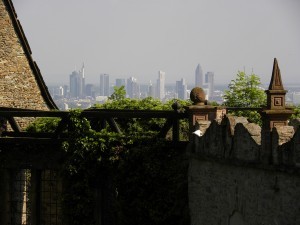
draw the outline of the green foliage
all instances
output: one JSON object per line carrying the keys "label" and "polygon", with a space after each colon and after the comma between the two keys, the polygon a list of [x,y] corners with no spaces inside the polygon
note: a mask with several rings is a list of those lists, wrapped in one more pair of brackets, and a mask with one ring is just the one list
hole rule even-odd
{"label": "green foliage", "polygon": [[153,142],[153,140],[148,140],[147,142],[132,148],[120,160],[118,167],[118,171],[115,181],[118,192],[117,203],[117,224],[128,225],[161,225],[170,224],[185,225],[189,224],[188,204],[187,195],[187,173],[188,165],[186,156],[183,149],[180,151],[169,144],[161,141],[157,142]]}
{"label": "green foliage", "polygon": [[131,224],[150,224],[148,225],[178,224],[183,225],[188,224],[187,187],[187,165],[184,152],[179,152],[164,141],[155,140],[150,137],[146,138],[126,136],[115,133],[111,133],[106,130],[99,132],[92,130],[88,121],[80,115],[80,111],[73,111],[70,120],[70,126],[71,132],[69,140],[63,143],[63,149],[66,153],[66,159],[64,169],[65,178],[68,189],[63,198],[64,211],[67,215],[68,224],[78,224],[85,225],[93,224],[95,200],[94,190],[100,187],[103,189],[103,185],[110,183],[109,191],[113,194],[109,201],[111,205],[110,211],[113,215],[116,225]]}
{"label": "green foliage", "polygon": [[27,132],[54,132],[59,123],[61,119],[59,118],[54,118],[50,117],[52,118],[39,118],[32,122],[26,129]]}
{"label": "green foliage", "polygon": [[102,104],[98,104],[93,108],[104,109],[116,109],[135,110],[160,110],[167,109],[171,110],[172,109],[169,104],[164,104],[159,100],[155,99],[151,97],[150,97],[145,98],[140,100],[138,99],[122,98],[116,101],[107,101],[106,103]]}
{"label": "green foliage", "polygon": [[124,136],[114,133],[109,133],[105,131],[97,132],[91,129],[89,122],[86,118],[81,117],[80,111],[71,111],[70,124],[70,137],[68,141],[64,142],[62,147],[66,154],[64,169],[65,180],[67,181],[68,190],[65,194],[63,199],[64,211],[67,216],[67,220],[69,224],[88,225],[93,224],[94,214],[94,208],[96,203],[94,200],[94,188],[97,183],[101,182],[117,160],[119,154],[125,146],[125,142],[129,143]]}
{"label": "green foliage", "polygon": [[[266,96],[263,89],[258,86],[261,84],[260,79],[256,74],[247,75],[243,72],[239,71],[235,80],[232,80],[228,86],[229,90],[225,90],[223,98],[224,98],[224,105],[230,107],[260,107],[266,104]],[[261,121],[259,113],[255,111],[232,111],[231,114],[238,116],[242,116],[247,117],[249,121],[254,123],[261,124]]]}
{"label": "green foliage", "polygon": [[126,93],[125,86],[121,86],[121,87],[114,86],[114,92],[109,98],[109,100],[118,101],[124,99],[125,99],[126,95]]}
{"label": "green foliage", "polygon": [[[166,119],[156,119],[150,118],[152,119],[128,118],[115,118],[116,121],[120,127],[122,131],[128,135],[141,136],[141,135],[146,136],[152,136],[156,134],[160,129],[163,125]],[[125,98],[117,101],[109,101],[101,105],[96,105],[95,108],[100,109],[108,109],[129,110],[162,110],[163,106],[162,102],[151,98],[146,98],[141,100]]]}
{"label": "green foliage", "polygon": [[262,89],[258,86],[261,84],[260,79],[257,75],[253,74],[249,75],[247,75],[243,72],[239,71],[235,80],[232,80],[228,86],[229,90],[225,90],[225,93],[223,97],[225,102],[225,105],[231,107],[259,107],[266,104],[266,96],[263,89]]}
{"label": "green foliage", "polygon": [[[179,105],[183,107],[191,104],[191,101],[180,100],[171,100],[165,103],[164,103],[157,99],[150,97],[148,97],[140,100],[136,99],[125,98],[117,101],[108,101],[105,103],[100,105],[100,104],[95,105],[94,108],[99,109],[138,110],[172,110],[172,104],[177,101]],[[153,136],[157,134],[163,126],[166,120],[162,118],[141,119],[137,118],[131,119],[119,118],[115,120],[121,127],[123,132],[130,135],[141,136],[139,135],[148,136]],[[182,120],[180,124],[180,132],[181,140],[188,140],[188,120]]]}
{"label": "green foliage", "polygon": [[300,105],[299,105],[295,107],[294,108],[294,113],[291,117],[291,119],[293,119],[300,118]]}
{"label": "green foliage", "polygon": [[214,106],[219,106],[220,104],[219,103],[215,101],[211,101],[210,103],[209,101],[209,105]]}
{"label": "green foliage", "polygon": [[[158,131],[164,123],[164,119],[151,119],[147,120],[131,119],[117,121],[125,130],[124,135],[112,132],[108,129],[104,129],[99,132],[92,129],[89,121],[81,115],[81,110],[75,110],[70,112],[68,127],[68,139],[61,145],[65,158],[62,170],[65,190],[62,196],[64,218],[66,224],[83,225],[90,225],[95,224],[95,207],[98,203],[96,192],[102,189],[102,197],[110,204],[103,206],[112,215],[105,215],[113,218],[115,225],[132,224],[160,225],[169,224],[188,225],[189,221],[187,194],[187,160],[184,151],[180,151],[165,140],[157,140],[152,134]],[[122,98],[118,100],[113,99],[102,105],[98,105],[98,108],[105,109],[163,110],[172,110],[173,101],[165,103],[151,98],[140,100]],[[58,121],[50,120],[37,120],[29,130],[39,132],[54,131]],[[188,122],[183,120],[181,129],[188,132]],[[191,104],[187,101],[178,101],[181,106]],[[147,135],[139,135],[143,133]]]}

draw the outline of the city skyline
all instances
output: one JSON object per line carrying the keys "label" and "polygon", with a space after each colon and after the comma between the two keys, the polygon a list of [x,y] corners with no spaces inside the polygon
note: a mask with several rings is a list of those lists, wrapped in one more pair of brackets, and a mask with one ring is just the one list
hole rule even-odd
{"label": "city skyline", "polygon": [[[68,101],[71,100],[91,100],[102,99],[98,101],[106,100],[113,92],[115,87],[125,86],[126,97],[130,98],[141,99],[147,97],[152,97],[160,100],[165,101],[171,98],[188,99],[190,91],[184,77],[170,85],[165,83],[166,73],[163,71],[158,71],[158,77],[156,81],[156,86],[152,85],[151,79],[148,84],[141,84],[135,77],[129,77],[127,80],[123,78],[116,78],[115,81],[110,81],[110,74],[100,74],[99,79],[99,87],[97,84],[85,83],[85,68],[83,62],[81,69],[77,71],[75,69],[69,76],[69,85],[61,84],[52,89],[51,95],[57,100],[63,99]],[[195,73],[195,83],[193,86],[198,86],[203,88],[206,93],[208,100],[214,99],[214,72],[207,72],[203,78],[200,64],[198,64]],[[172,85],[174,88],[169,89]],[[65,104],[62,105],[65,109]],[[148,87],[145,89],[145,85]]]}
{"label": "city skyline", "polygon": [[273,58],[278,59],[282,74],[284,83],[294,82],[299,76],[298,66],[300,57],[300,16],[298,12],[300,8],[300,2],[295,0],[278,0],[254,1],[234,0],[225,1],[191,0],[187,1],[171,0],[158,1],[114,0],[91,1],[87,4],[79,0],[69,1],[45,1],[33,0],[21,1],[13,0],[15,8],[33,53],[33,58],[39,66],[47,85],[54,83],[67,83],[66,77],[74,67],[82,62],[86,63],[86,83],[93,83],[98,82],[99,73],[109,73],[112,79],[133,76],[142,83],[148,83],[160,69],[166,72],[166,83],[172,83],[184,77],[187,83],[193,83],[195,67],[199,62],[204,71],[213,71],[215,75],[215,83],[228,84],[236,75],[239,70],[257,74],[263,83],[267,83],[271,75]]}

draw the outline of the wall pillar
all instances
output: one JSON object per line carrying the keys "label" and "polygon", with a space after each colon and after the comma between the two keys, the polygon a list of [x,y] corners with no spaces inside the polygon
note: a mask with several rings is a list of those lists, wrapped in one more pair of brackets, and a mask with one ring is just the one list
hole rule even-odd
{"label": "wall pillar", "polygon": [[272,128],[280,126],[287,126],[289,117],[293,114],[293,109],[286,107],[285,102],[285,96],[287,91],[283,87],[280,70],[276,58],[274,59],[273,70],[271,80],[268,90],[265,91],[267,95],[267,106],[262,110],[261,115],[263,124],[262,125],[262,140],[261,145],[262,143],[261,155],[260,157],[262,162],[267,163],[267,164],[272,163]]}
{"label": "wall pillar", "polygon": [[200,121],[209,121],[221,119],[226,115],[226,108],[218,107],[207,105],[191,105],[193,106],[189,106],[186,108],[188,115],[189,120],[189,124],[190,134],[191,134],[196,130],[198,125]]}

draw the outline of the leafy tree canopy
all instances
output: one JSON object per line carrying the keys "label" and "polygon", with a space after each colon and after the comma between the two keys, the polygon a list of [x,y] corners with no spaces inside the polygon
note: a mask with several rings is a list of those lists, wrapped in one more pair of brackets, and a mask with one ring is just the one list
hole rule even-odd
{"label": "leafy tree canopy", "polygon": [[[260,107],[266,104],[266,95],[260,85],[261,84],[260,79],[257,75],[253,74],[248,75],[244,72],[239,71],[235,80],[232,80],[228,86],[229,90],[225,90],[223,98],[224,98],[224,105],[230,107]],[[261,125],[261,120],[260,116],[258,112],[248,110],[250,111],[233,111],[229,113],[238,116],[242,116],[247,117],[249,121]]]}
{"label": "leafy tree canopy", "polygon": [[124,99],[125,99],[126,95],[126,93],[125,86],[121,86],[121,87],[114,86],[114,92],[109,98],[109,100],[118,101]]}
{"label": "leafy tree canopy", "polygon": [[291,117],[291,119],[293,119],[300,118],[300,105],[296,106],[294,108],[294,113]]}
{"label": "leafy tree canopy", "polygon": [[227,106],[232,107],[259,107],[266,104],[266,96],[264,91],[260,86],[261,84],[260,79],[257,75],[253,74],[248,75],[244,72],[239,71],[235,80],[232,80],[228,86],[229,90],[225,90],[224,98],[225,102],[224,104]]}
{"label": "leafy tree canopy", "polygon": [[122,87],[114,87],[114,93],[110,96],[108,101],[103,104],[95,104],[94,108],[103,109],[121,109],[142,110],[172,110],[172,104],[176,101],[182,106],[186,106],[191,104],[191,101],[187,100],[182,100],[178,99],[170,100],[164,103],[158,99],[152,98],[153,97],[149,97],[142,99],[136,99],[126,98],[126,91],[124,86],[120,86]]}
{"label": "leafy tree canopy", "polygon": [[[181,106],[186,106],[191,104],[191,102],[186,100],[182,100],[178,99],[165,102],[165,103],[157,99],[150,97],[142,99],[138,99],[122,98],[118,100],[110,100],[102,104],[96,104],[93,108],[100,109],[135,110],[173,110],[172,106],[175,101]],[[150,133],[156,133],[163,127],[165,123],[165,119],[161,118],[142,119],[138,118],[130,119],[121,118],[117,118],[116,121],[121,128],[125,133],[130,134],[138,135],[145,134],[150,135]],[[187,139],[188,135],[188,120],[180,120],[180,135],[182,139]]]}

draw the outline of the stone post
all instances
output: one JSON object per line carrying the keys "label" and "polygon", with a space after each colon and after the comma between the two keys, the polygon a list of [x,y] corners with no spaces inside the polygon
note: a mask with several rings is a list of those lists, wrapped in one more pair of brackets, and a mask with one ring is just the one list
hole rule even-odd
{"label": "stone post", "polygon": [[285,96],[287,91],[283,87],[280,70],[276,58],[274,59],[273,70],[271,80],[268,90],[265,91],[267,95],[267,106],[263,109],[261,113],[262,121],[262,133],[261,137],[262,137],[261,161],[265,163],[272,163],[272,128],[279,126],[288,126],[288,119],[293,113],[293,109],[286,107],[285,102]]}
{"label": "stone post", "polygon": [[190,99],[192,100],[193,104],[193,105],[186,107],[187,112],[188,114],[189,122],[190,140],[192,140],[192,134],[198,127],[201,122],[199,121],[211,121],[217,119],[222,119],[223,117],[226,113],[226,109],[222,107],[213,106],[209,105],[208,104],[207,100],[205,100],[205,94],[202,88],[196,87],[194,88],[193,88],[190,95]]}

